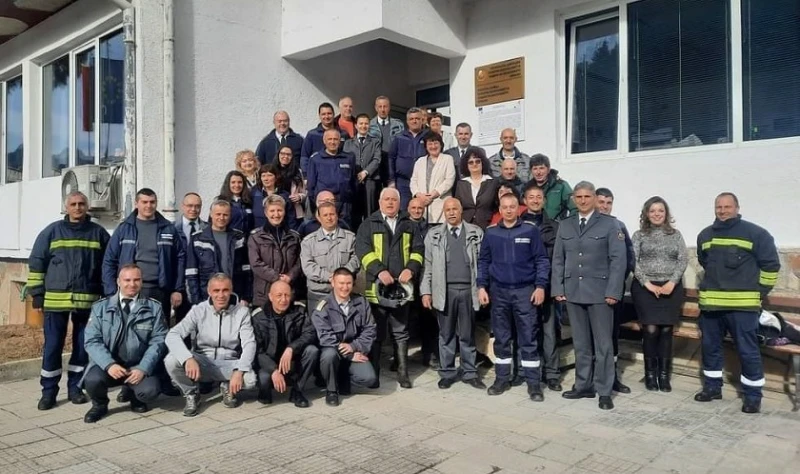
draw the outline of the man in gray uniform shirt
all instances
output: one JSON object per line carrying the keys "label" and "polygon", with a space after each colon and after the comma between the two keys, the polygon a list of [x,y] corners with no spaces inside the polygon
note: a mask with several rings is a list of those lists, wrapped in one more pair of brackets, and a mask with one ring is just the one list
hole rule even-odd
{"label": "man in gray uniform shirt", "polygon": [[[623,295],[626,266],[625,238],[615,218],[595,211],[596,194],[593,183],[582,181],[575,185],[572,197],[579,211],[560,223],[556,239],[552,265],[552,293],[557,301],[566,301],[568,314],[572,331],[576,362],[576,379],[574,388],[561,394],[566,399],[594,398],[596,389],[600,396],[599,407],[604,410],[613,409],[612,390],[615,376],[612,337],[613,323],[613,305],[618,304]],[[595,350],[594,373],[592,378],[592,346]]]}

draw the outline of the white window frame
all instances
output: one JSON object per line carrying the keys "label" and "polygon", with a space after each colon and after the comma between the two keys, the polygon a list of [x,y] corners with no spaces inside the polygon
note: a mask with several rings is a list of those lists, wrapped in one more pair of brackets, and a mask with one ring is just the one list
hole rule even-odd
{"label": "white window frame", "polygon": [[[701,146],[635,151],[629,150],[628,73],[628,33],[627,8],[629,4],[644,0],[616,0],[611,2],[599,0],[590,4],[561,10],[558,16],[559,40],[559,53],[557,58],[560,105],[558,115],[559,119],[560,155],[562,159],[575,163],[600,161],[606,159],[643,158],[664,155],[679,155],[718,150],[727,150],[793,144],[800,144],[800,136],[745,141],[743,127],[743,108],[742,21],[741,0],[729,0],[730,24],[731,123],[732,131],[731,142],[707,144]],[[618,141],[616,150],[578,153],[572,153],[572,109],[574,90],[575,28],[616,16],[619,18],[619,63],[620,79],[618,125]],[[571,29],[570,44],[566,44],[566,31],[569,21]],[[607,11],[614,8],[619,10],[615,13]],[[581,17],[587,17],[578,21],[573,21]],[[568,66],[570,73],[566,77]]]}
{"label": "white window frame", "polygon": [[[52,59],[41,66],[40,71],[43,71],[45,66],[65,56],[69,56],[69,140],[68,167],[76,166],[76,144],[77,119],[75,115],[77,108],[76,99],[78,55],[90,50],[94,50],[94,118],[95,124],[94,131],[95,135],[93,147],[94,159],[93,165],[100,165],[100,125],[102,106],[102,95],[100,49],[101,39],[123,31],[121,24],[116,24],[95,34],[89,39],[72,48],[66,48],[61,51],[54,51],[49,54]],[[45,119],[43,115],[42,122],[41,144],[43,149],[45,137]],[[39,178],[44,178],[44,157],[42,157],[42,167],[39,173]],[[43,82],[39,92],[43,97],[45,93]]]}

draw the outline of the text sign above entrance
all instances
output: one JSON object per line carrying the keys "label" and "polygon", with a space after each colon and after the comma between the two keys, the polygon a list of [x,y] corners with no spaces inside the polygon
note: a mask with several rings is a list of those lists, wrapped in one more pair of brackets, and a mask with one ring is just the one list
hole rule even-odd
{"label": "text sign above entrance", "polygon": [[521,57],[481,66],[475,68],[475,106],[477,107],[515,100],[524,99],[524,58]]}

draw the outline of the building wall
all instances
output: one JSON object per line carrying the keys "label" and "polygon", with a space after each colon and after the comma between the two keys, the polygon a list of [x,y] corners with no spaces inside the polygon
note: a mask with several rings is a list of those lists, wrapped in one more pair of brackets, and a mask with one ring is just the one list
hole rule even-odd
{"label": "building wall", "polygon": [[[451,111],[454,122],[465,121],[475,124],[477,132],[478,116],[474,101],[474,67],[521,56],[525,56],[525,141],[517,144],[522,151],[530,154],[540,152],[549,155],[553,165],[570,184],[586,179],[597,185],[611,188],[616,196],[614,212],[632,228],[636,229],[642,203],[652,195],[661,195],[669,202],[679,228],[690,245],[694,243],[697,233],[714,220],[713,199],[721,191],[733,191],[740,197],[742,216],[769,229],[781,248],[800,248],[800,235],[796,221],[786,216],[786,203],[795,202],[800,178],[800,138],[709,146],[685,149],[618,154],[601,158],[566,158],[561,129],[566,120],[558,89],[564,83],[562,43],[559,24],[564,13],[585,5],[594,6],[600,11],[610,6],[609,1],[561,0],[494,0],[490,2],[475,2],[468,23],[466,57],[451,60]],[[500,145],[490,145],[487,151],[494,153]]]}

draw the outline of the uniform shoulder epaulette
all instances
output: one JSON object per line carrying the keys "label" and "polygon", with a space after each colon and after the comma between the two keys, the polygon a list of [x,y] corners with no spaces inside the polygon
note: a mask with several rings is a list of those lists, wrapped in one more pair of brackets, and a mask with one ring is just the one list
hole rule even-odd
{"label": "uniform shoulder epaulette", "polygon": [[327,300],[326,299],[322,299],[317,305],[315,309],[317,311],[322,311],[326,305],[327,304]]}
{"label": "uniform shoulder epaulette", "polygon": [[295,301],[294,304],[295,306],[299,306],[303,308],[304,310],[307,307],[305,302],[301,301]]}
{"label": "uniform shoulder epaulette", "polygon": [[260,228],[255,228],[250,231],[250,235],[253,235],[262,229]]}
{"label": "uniform shoulder epaulette", "polygon": [[194,236],[199,235],[203,233],[203,230],[201,229],[199,229],[197,230],[190,235]]}
{"label": "uniform shoulder epaulette", "polygon": [[[161,305],[161,301],[157,300],[158,299],[148,297],[148,298],[145,299],[151,302],[156,303],[159,305]],[[162,309],[163,311],[163,308]]]}
{"label": "uniform shoulder epaulette", "polygon": [[93,302],[93,304],[101,303],[101,302],[109,300],[111,298],[108,296],[104,296],[106,297],[101,297],[101,298]]}
{"label": "uniform shoulder epaulette", "polygon": [[255,317],[258,314],[262,313],[263,311],[264,310],[260,307],[256,307],[251,313],[251,317]]}

